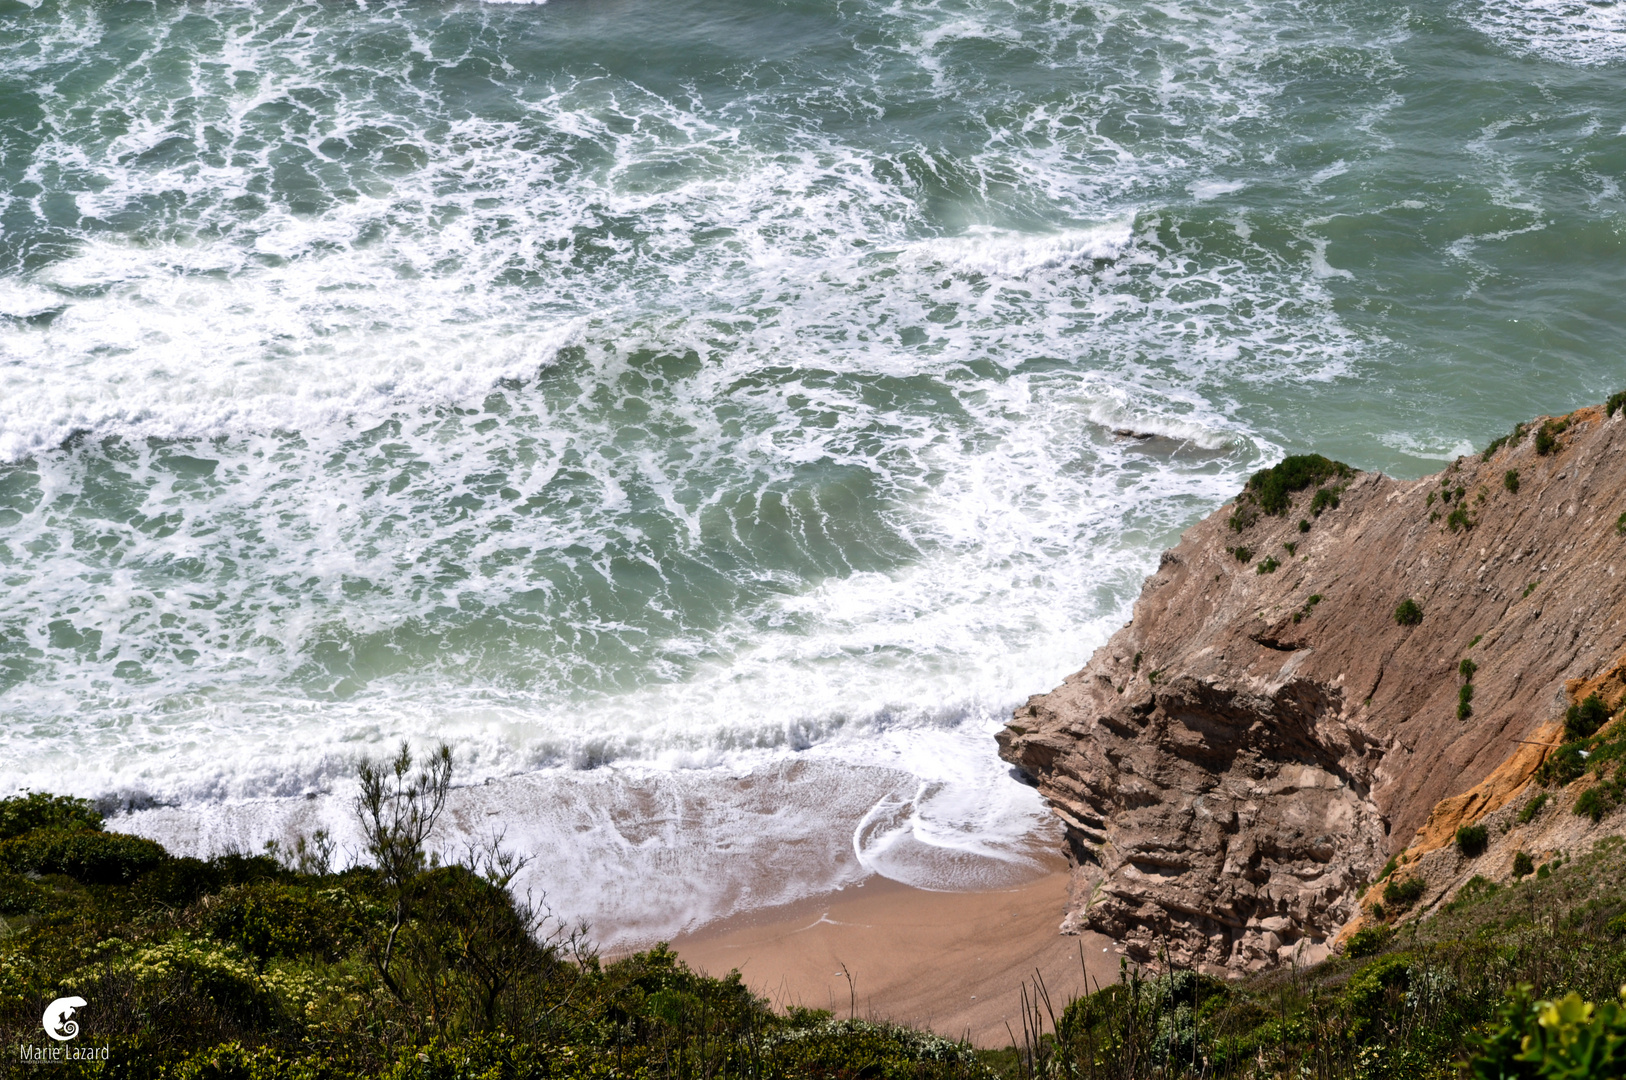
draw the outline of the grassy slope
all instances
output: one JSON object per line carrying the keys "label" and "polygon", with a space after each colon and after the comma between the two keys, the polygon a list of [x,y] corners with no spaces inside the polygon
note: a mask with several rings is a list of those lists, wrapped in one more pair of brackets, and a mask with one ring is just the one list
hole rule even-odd
{"label": "grassy slope", "polygon": [[[119,1077],[399,1078],[616,1076],[890,1078],[1050,1075],[1093,1076],[1261,1075],[1407,1077],[1452,1076],[1509,994],[1523,983],[1550,997],[1574,990],[1594,1000],[1610,999],[1626,977],[1626,844],[1615,837],[1592,853],[1506,889],[1476,884],[1430,921],[1359,937],[1355,956],[1228,985],[1184,973],[1124,981],[1078,1002],[1038,1004],[1033,1024],[1062,1031],[1004,1053],[979,1053],[931,1035],[812,1012],[778,1016],[737,981],[697,977],[663,949],[604,965],[557,927],[541,939],[509,894],[464,867],[429,868],[398,898],[372,869],[300,874],[265,856],[174,860],[152,843],[100,831],[100,821],[83,804],[35,798],[32,812],[6,817],[13,801],[0,801],[0,1040],[8,1050],[0,1071],[15,1067],[11,1045],[44,1042],[38,1020],[46,1002],[69,993],[84,997],[82,1044],[111,1044],[111,1062],[84,1072]],[[396,900],[408,916],[390,942]]]}

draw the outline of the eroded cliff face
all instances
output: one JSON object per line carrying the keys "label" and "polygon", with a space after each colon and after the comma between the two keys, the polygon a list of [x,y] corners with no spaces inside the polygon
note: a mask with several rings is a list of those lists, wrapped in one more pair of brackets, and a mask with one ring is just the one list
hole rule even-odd
{"label": "eroded cliff face", "polygon": [[[1238,972],[1262,968],[1294,955],[1313,960],[1358,912],[1357,894],[1391,856],[1406,848],[1441,800],[1469,793],[1564,712],[1566,680],[1590,678],[1626,643],[1626,533],[1626,411],[1572,413],[1564,430],[1536,439],[1544,419],[1490,456],[1465,458],[1435,477],[1410,483],[1365,473],[1330,478],[1292,494],[1285,513],[1263,513],[1257,495],[1226,506],[1190,530],[1147,580],[1130,622],[1057,690],[1030,699],[998,737],[1001,755],[1031,776],[1066,826],[1075,879],[1063,930],[1095,929],[1126,943],[1135,954]],[[1396,606],[1410,598],[1422,612],[1414,625],[1396,621]],[[1474,687],[1462,717],[1463,683]]]}

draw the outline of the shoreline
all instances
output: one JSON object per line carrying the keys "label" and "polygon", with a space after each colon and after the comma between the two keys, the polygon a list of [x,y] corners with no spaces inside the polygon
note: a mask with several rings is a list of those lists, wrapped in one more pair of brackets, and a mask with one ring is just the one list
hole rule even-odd
{"label": "shoreline", "polygon": [[719,919],[671,939],[672,950],[696,971],[720,977],[738,969],[746,985],[781,1010],[797,1006],[829,1010],[834,1016],[895,1021],[994,1050],[1011,1045],[1011,1031],[1020,1032],[1020,989],[1039,973],[1058,1013],[1071,997],[1118,980],[1120,951],[1116,943],[1096,933],[1065,937],[1058,932],[1066,908],[1069,874],[1059,858],[1039,878],[1009,889],[973,892],[933,892],[877,877],[833,893]]}

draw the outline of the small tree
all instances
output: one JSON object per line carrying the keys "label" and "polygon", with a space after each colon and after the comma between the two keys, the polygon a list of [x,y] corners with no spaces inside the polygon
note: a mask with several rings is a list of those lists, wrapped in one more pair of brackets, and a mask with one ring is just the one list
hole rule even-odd
{"label": "small tree", "polygon": [[360,791],[353,806],[364,835],[366,853],[372,858],[389,893],[389,926],[382,946],[372,949],[372,959],[381,979],[396,997],[405,1002],[406,994],[390,970],[398,936],[409,915],[409,887],[416,877],[438,859],[425,852],[427,841],[445,807],[453,772],[452,749],[441,743],[414,776],[410,747],[404,739],[394,760],[378,766],[365,758],[358,767]]}

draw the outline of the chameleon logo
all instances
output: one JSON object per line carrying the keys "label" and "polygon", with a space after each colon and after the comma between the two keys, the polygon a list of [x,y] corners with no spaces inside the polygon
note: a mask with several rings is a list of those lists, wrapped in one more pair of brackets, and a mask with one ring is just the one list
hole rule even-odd
{"label": "chameleon logo", "polygon": [[42,1025],[47,1035],[60,1042],[66,1042],[76,1037],[79,1032],[79,1024],[71,1019],[75,1010],[87,1005],[86,1000],[75,995],[54,1000],[46,1009],[42,1018]]}

